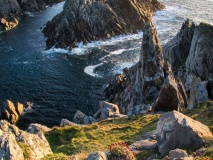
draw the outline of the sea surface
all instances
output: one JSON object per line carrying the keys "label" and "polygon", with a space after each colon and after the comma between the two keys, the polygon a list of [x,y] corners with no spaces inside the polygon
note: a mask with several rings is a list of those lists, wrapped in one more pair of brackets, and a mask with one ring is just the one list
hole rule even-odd
{"label": "sea surface", "polygon": [[[22,103],[29,102],[33,103],[33,111],[20,120],[18,126],[24,129],[32,122],[40,123],[49,126],[59,125],[62,118],[72,120],[74,114],[76,110],[80,110],[88,115],[93,115],[98,108],[99,101],[104,99],[102,91],[112,79],[115,74],[121,73],[123,68],[130,67],[139,60],[142,37],[143,35],[141,31],[138,34],[117,36],[105,41],[100,41],[92,42],[86,45],[79,43],[79,46],[71,51],[64,49],[57,49],[53,48],[49,50],[45,50],[45,39],[41,30],[45,23],[51,19],[62,10],[64,2],[51,6],[44,11],[37,13],[30,13],[29,17],[23,17],[20,22],[20,25],[14,29],[6,33],[0,34],[0,104],[8,99],[14,102],[20,102]],[[188,18],[196,23],[205,22],[213,25],[213,0],[159,0],[166,6],[166,10],[158,11],[154,14],[154,20],[162,46],[171,39],[180,29],[183,22]]]}

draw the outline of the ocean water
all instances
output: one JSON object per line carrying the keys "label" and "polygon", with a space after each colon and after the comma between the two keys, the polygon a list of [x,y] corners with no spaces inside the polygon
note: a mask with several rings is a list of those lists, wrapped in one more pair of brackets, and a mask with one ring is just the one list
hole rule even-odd
{"label": "ocean water", "polygon": [[[139,32],[138,34],[117,36],[105,41],[100,41],[92,42],[86,45],[79,43],[78,47],[70,51],[63,49],[59,49],[53,48],[49,50],[45,50],[45,39],[40,31],[44,24],[61,11],[64,3],[62,2],[46,9],[45,11],[38,13],[33,13],[28,17],[21,19],[20,25],[14,29],[6,33],[0,34],[0,104],[7,99],[20,103],[31,102],[34,104],[34,111],[23,117],[17,125],[24,129],[32,122],[40,123],[49,126],[59,125],[62,118],[72,120],[74,114],[76,110],[80,110],[89,115],[93,115],[98,108],[98,101],[104,99],[102,92],[116,73],[121,73],[123,68],[130,67],[139,60],[143,32]],[[213,25],[213,0],[160,0],[167,8],[162,11],[157,11],[154,15],[154,22],[159,34],[162,46],[177,33],[181,27],[182,23],[188,18],[194,21],[198,24],[200,22],[206,22]]]}

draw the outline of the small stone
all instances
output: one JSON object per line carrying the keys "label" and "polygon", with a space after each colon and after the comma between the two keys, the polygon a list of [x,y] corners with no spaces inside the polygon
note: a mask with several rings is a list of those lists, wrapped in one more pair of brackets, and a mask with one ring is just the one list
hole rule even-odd
{"label": "small stone", "polygon": [[174,149],[176,150],[171,150],[169,153],[169,158],[173,160],[173,159],[178,158],[178,159],[188,157],[188,155],[186,151],[184,150],[178,149]]}

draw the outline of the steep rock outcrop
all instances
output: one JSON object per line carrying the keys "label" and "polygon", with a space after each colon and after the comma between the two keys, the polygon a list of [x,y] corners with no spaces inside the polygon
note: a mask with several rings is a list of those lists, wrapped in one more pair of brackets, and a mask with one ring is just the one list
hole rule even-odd
{"label": "steep rock outcrop", "polygon": [[6,100],[0,107],[0,119],[5,119],[11,123],[13,123],[13,124],[17,122],[19,118],[19,117],[23,112],[24,108],[22,104],[18,103],[15,104],[17,105],[12,104],[14,103],[9,100]]}
{"label": "steep rock outcrop", "polygon": [[201,78],[202,81],[205,80],[213,79],[213,33],[213,26],[209,25],[210,24],[201,23],[200,25],[196,26],[191,44],[189,55],[186,62],[186,71],[187,75],[190,74],[196,75],[196,76]]}
{"label": "steep rock outcrop", "polygon": [[195,28],[195,24],[194,23],[190,23],[189,20],[188,20],[183,23],[181,28],[180,30],[174,38],[165,44],[163,48],[164,54],[164,58],[169,61],[172,67],[173,71],[175,71],[176,74],[178,70],[179,70],[181,66],[185,65],[186,60],[188,57],[194,32]]}
{"label": "steep rock outcrop", "polygon": [[165,59],[170,62],[175,73],[185,84],[186,90],[190,93],[191,84],[194,76],[199,77],[203,81],[207,81],[207,89],[209,98],[213,99],[212,92],[213,88],[211,84],[213,80],[213,56],[212,52],[213,48],[213,26],[209,25],[210,24],[201,23],[198,25],[191,23],[187,20],[183,25],[179,33],[170,41],[163,48]]}
{"label": "steep rock outcrop", "polygon": [[50,154],[52,153],[51,149],[45,137],[42,132],[37,133],[37,135],[35,134],[31,134],[27,132],[21,130],[17,127],[16,126],[11,124],[4,120],[0,120],[0,138],[2,141],[0,151],[0,159],[7,158],[5,159],[11,160],[9,159],[19,160],[23,160],[24,158],[23,152],[19,146],[24,146],[29,152],[28,158],[30,159],[37,160],[42,159],[45,155]]}
{"label": "steep rock outcrop", "polygon": [[26,12],[31,12],[40,11],[45,9],[47,5],[51,5],[54,3],[60,2],[64,0],[0,0],[0,31],[6,31],[11,29],[17,26],[19,18],[18,17]]}
{"label": "steep rock outcrop", "polygon": [[63,48],[69,47],[71,48],[75,47],[76,43],[83,41],[85,43],[93,40],[104,39],[108,38],[115,35],[135,32],[143,29],[145,24],[148,20],[147,16],[157,10],[164,8],[164,6],[156,0],[149,1],[143,0],[121,0],[123,1],[115,0],[67,0],[65,4],[62,12],[53,18],[51,22],[48,22],[43,30],[44,36],[48,38],[46,42],[47,48],[51,48],[53,46]]}
{"label": "steep rock outcrop", "polygon": [[192,119],[176,111],[171,111],[173,112],[168,112],[162,115],[157,124],[157,139],[158,143],[157,144],[159,152],[163,155],[167,155],[169,151],[178,148],[198,148],[204,145],[204,140],[207,138],[213,138],[213,136],[211,132],[208,127],[199,122]]}
{"label": "steep rock outcrop", "polygon": [[[140,105],[144,103],[145,104],[149,104],[156,100],[158,96],[161,87],[164,81],[163,65],[164,63],[162,51],[158,37],[157,31],[154,27],[152,20],[147,22],[145,28],[143,36],[142,48],[141,52],[140,61],[123,74],[116,77],[117,81],[114,79],[115,84],[112,84],[107,88],[105,90],[106,95],[110,95],[110,102],[117,104],[120,107],[121,113],[131,114],[134,109],[134,106]],[[120,90],[118,89],[120,86]]]}
{"label": "steep rock outcrop", "polygon": [[175,78],[174,74],[173,74],[171,66],[169,62],[167,61],[165,61],[164,67],[165,75],[165,79],[160,91],[159,95],[154,105],[154,111],[171,111],[173,110],[182,111],[187,107],[188,103],[188,98],[184,87],[181,81],[178,82]]}

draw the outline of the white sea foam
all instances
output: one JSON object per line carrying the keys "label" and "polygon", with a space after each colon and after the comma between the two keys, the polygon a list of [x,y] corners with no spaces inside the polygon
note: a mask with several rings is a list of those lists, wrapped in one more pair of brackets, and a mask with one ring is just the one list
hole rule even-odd
{"label": "white sea foam", "polygon": [[72,55],[82,55],[88,53],[87,51],[92,48],[104,46],[115,45],[121,42],[128,41],[128,40],[132,40],[141,39],[143,34],[144,33],[140,32],[136,34],[130,34],[126,35],[116,36],[104,41],[100,40],[98,41],[94,41],[89,43],[85,45],[84,46],[83,42],[78,43],[78,46],[70,51],[68,48],[66,49],[57,48],[53,47],[50,49],[43,52],[47,54],[60,53],[64,53]]}
{"label": "white sea foam", "polygon": [[96,73],[94,73],[94,69],[102,65],[103,65],[103,63],[99,63],[101,64],[92,65],[85,67],[84,72],[89,75],[95,77],[99,77],[101,76]]}
{"label": "white sea foam", "polygon": [[129,62],[121,63],[115,66],[114,66],[112,70],[113,74],[116,74],[123,73],[123,69],[125,68],[129,68],[138,62],[135,61],[133,62]]}

